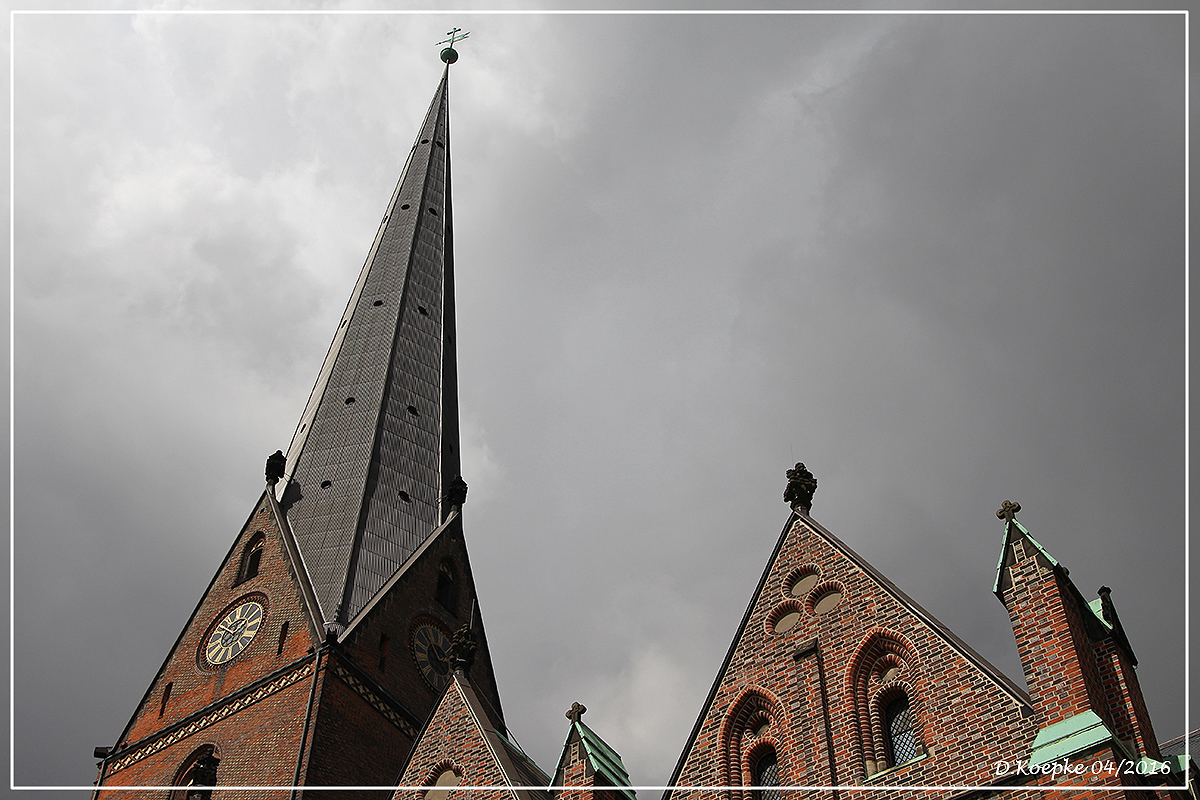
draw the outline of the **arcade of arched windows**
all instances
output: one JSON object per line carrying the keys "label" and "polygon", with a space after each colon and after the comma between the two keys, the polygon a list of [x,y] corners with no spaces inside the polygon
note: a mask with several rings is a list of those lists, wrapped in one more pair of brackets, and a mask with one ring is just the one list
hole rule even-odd
{"label": "arcade of arched windows", "polygon": [[847,675],[847,689],[853,701],[861,759],[866,778],[924,755],[925,749],[921,733],[921,698],[917,689],[920,684],[919,666],[910,643],[903,636],[879,628],[866,637],[851,660]]}
{"label": "arcade of arched windows", "polygon": [[[786,754],[781,751],[781,736],[787,725],[780,701],[763,689],[752,688],[744,691],[725,716],[719,736],[726,786],[777,786],[782,783],[781,776],[786,774]],[[740,791],[735,789],[730,792],[731,800],[776,800],[778,793],[770,790]]]}

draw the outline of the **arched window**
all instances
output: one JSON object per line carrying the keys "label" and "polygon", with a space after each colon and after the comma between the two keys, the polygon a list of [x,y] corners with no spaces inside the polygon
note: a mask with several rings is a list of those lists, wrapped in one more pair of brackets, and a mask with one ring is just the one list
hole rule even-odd
{"label": "arched window", "polygon": [[217,771],[219,762],[214,745],[209,744],[198,748],[189,755],[176,774],[173,785],[182,787],[170,792],[170,800],[210,800],[212,793],[212,787],[217,785]]}
{"label": "arched window", "polygon": [[888,759],[891,766],[896,766],[907,762],[921,755],[910,711],[908,698],[904,695],[900,695],[886,706],[884,714],[884,722],[888,745]]}
{"label": "arched window", "polygon": [[241,583],[256,577],[259,573],[265,538],[263,532],[257,532],[247,544],[243,552],[237,583]]}
{"label": "arched window", "polygon": [[447,559],[439,565],[438,579],[435,597],[442,606],[452,613],[457,615],[457,584],[453,564]]}
{"label": "arched window", "polygon": [[921,667],[911,643],[899,633],[877,628],[866,636],[851,660],[847,675],[847,687],[853,693],[857,715],[858,746],[866,779],[884,770],[898,766],[926,754],[921,739],[922,704],[920,694],[913,694],[921,679]]}
{"label": "arched window", "polygon": [[[756,760],[753,771],[753,781],[755,786],[762,787],[779,787],[779,779],[778,759],[774,749],[769,748]],[[780,800],[781,794],[777,788],[761,788],[754,791],[754,800]]]}

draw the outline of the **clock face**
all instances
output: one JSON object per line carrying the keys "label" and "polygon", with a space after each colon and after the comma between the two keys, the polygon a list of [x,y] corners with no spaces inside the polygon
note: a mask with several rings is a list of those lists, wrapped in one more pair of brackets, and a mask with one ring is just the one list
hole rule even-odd
{"label": "clock face", "polygon": [[218,666],[231,660],[244,650],[252,641],[262,625],[264,614],[264,606],[257,602],[249,601],[241,604],[229,612],[214,629],[205,645],[204,655],[209,664]]}
{"label": "clock face", "polygon": [[451,674],[450,654],[451,642],[442,629],[430,624],[421,624],[415,628],[412,637],[412,645],[414,656],[423,676],[435,690],[440,691],[448,684]]}

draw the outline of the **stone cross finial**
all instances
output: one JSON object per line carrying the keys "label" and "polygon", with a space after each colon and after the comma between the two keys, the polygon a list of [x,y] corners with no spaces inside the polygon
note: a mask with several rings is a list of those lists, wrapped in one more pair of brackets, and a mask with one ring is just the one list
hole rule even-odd
{"label": "stone cross finial", "polygon": [[1011,523],[1014,519],[1016,514],[1021,511],[1020,503],[1012,502],[1005,500],[1002,504],[1001,508],[997,510],[996,515],[998,519],[1006,520],[1006,523]]}
{"label": "stone cross finial", "polygon": [[580,722],[581,717],[587,710],[585,706],[577,702],[573,702],[570,709],[565,716],[573,723]]}
{"label": "stone cross finial", "polygon": [[790,504],[793,510],[806,513],[810,510],[813,496],[817,488],[817,482],[815,478],[802,462],[798,462],[794,468],[786,471],[788,481],[783,497],[784,501]]}

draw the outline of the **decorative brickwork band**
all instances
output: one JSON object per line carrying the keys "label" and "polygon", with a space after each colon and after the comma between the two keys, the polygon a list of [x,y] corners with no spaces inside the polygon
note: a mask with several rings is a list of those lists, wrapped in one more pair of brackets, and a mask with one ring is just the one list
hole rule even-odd
{"label": "decorative brickwork band", "polygon": [[178,725],[164,731],[162,735],[144,742],[134,750],[111,763],[107,774],[111,775],[143,759],[193,735],[206,728],[256,703],[310,675],[314,664],[310,660],[295,670],[280,676],[246,693],[229,698],[224,704],[206,711],[191,719],[182,720]]}
{"label": "decorative brickwork band", "polygon": [[415,740],[419,731],[388,703],[371,689],[361,680],[343,665],[333,660],[333,671],[335,675],[361,698],[369,704],[393,725],[411,739]]}

